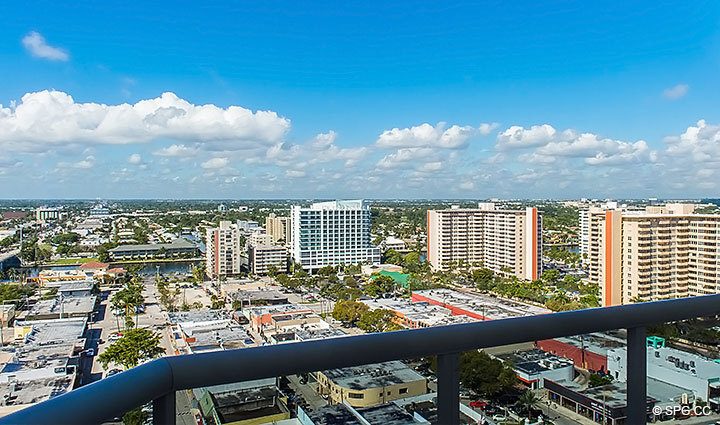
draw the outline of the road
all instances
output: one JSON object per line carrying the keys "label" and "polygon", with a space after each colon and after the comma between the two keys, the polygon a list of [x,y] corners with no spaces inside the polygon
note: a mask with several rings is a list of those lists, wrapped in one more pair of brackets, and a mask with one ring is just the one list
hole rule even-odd
{"label": "road", "polygon": [[[104,289],[101,293],[101,300],[93,321],[88,326],[86,348],[94,348],[96,356],[103,352],[110,344],[108,338],[111,334],[123,329],[124,325],[124,318],[113,314],[110,307],[110,300],[117,289]],[[159,304],[153,278],[147,278],[143,281],[144,287],[143,293],[146,301],[145,312],[140,314],[133,318],[137,323],[138,327],[151,329],[159,333],[161,337],[161,346],[165,349],[166,355],[174,355],[175,351],[171,342],[170,335],[167,324],[167,313],[162,310]],[[81,362],[82,376],[80,386],[102,379],[106,371],[94,357],[84,357]],[[118,367],[110,364],[109,368]]]}

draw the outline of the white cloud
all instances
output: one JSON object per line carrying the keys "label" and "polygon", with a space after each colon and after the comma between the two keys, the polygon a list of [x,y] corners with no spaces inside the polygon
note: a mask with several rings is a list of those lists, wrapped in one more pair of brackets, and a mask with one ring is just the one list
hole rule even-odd
{"label": "white cloud", "polygon": [[321,150],[325,149],[333,145],[337,137],[337,133],[331,130],[326,133],[321,133],[315,136],[314,140],[312,141],[311,146],[316,149]]}
{"label": "white cloud", "polygon": [[687,94],[689,90],[689,86],[686,84],[678,84],[674,86],[669,88],[668,88],[663,91],[663,96],[667,99],[671,100],[675,100],[679,99],[683,97]]}
{"label": "white cloud", "polygon": [[32,56],[53,61],[69,61],[69,54],[63,49],[49,45],[41,34],[32,30],[31,32],[24,36],[22,40],[22,44],[24,47]]}
{"label": "white cloud", "polygon": [[153,154],[158,156],[167,157],[190,157],[195,155],[199,152],[197,148],[189,147],[183,144],[173,144],[173,145],[154,151]]}
{"label": "white cloud", "polygon": [[128,158],[128,163],[135,165],[141,164],[142,162],[142,158],[140,154],[134,153],[135,154],[131,154]]}
{"label": "white cloud", "polygon": [[16,151],[29,151],[39,146],[46,148],[50,145],[77,144],[129,144],[146,142],[157,139],[168,139],[182,141],[202,142],[209,146],[220,144],[223,150],[238,150],[271,145],[283,139],[290,128],[290,121],[271,111],[252,111],[238,106],[220,107],[211,104],[195,105],[169,92],[163,93],[160,97],[140,101],[134,104],[109,105],[94,103],[76,103],[71,96],[61,91],[45,91],[24,94],[19,104],[4,108],[0,105],[0,147]]}
{"label": "white cloud", "polygon": [[91,169],[95,166],[96,159],[94,156],[90,155],[79,161],[72,163],[62,162],[58,163],[58,168],[61,169],[73,168],[76,169]]}
{"label": "white cloud", "polygon": [[487,135],[494,131],[499,127],[499,123],[493,122],[495,123],[482,123],[478,128],[478,132],[482,135]]}
{"label": "white cloud", "polygon": [[680,136],[667,138],[666,142],[668,146],[665,152],[667,155],[676,159],[688,159],[695,163],[720,162],[720,125],[708,125],[705,120],[700,120],[693,126],[689,126]]}
{"label": "white cloud", "polygon": [[446,123],[442,122],[434,126],[426,123],[408,128],[395,128],[382,132],[376,141],[376,145],[383,148],[397,148],[430,147],[452,149],[462,148],[466,146],[468,139],[473,135],[476,130],[470,126],[462,126],[454,125],[446,129]]}
{"label": "white cloud", "polygon": [[226,157],[215,157],[217,158],[212,158],[202,163],[201,167],[205,169],[221,169],[227,167],[229,164],[229,159]]}
{"label": "white cloud", "polygon": [[499,134],[497,140],[497,147],[501,149],[526,148],[542,146],[556,139],[558,134],[556,130],[550,125],[544,124],[542,125],[535,125],[527,129],[521,126],[512,126]]}

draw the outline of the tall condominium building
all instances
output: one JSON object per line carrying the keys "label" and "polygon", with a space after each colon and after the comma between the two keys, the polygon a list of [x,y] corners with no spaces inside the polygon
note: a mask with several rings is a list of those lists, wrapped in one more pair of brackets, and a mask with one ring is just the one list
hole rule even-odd
{"label": "tall condominium building", "polygon": [[371,212],[368,204],[361,200],[348,200],[314,203],[309,207],[293,206],[291,210],[292,229],[291,236],[291,253],[295,262],[301,264],[304,269],[312,271],[327,266],[365,263],[370,264],[379,264],[381,255],[379,248],[372,246],[370,237],[371,221]]}
{"label": "tall condominium building", "polygon": [[229,221],[221,221],[218,228],[208,228],[206,232],[206,273],[211,279],[240,273],[241,261],[240,229]]}
{"label": "tall condominium building", "polygon": [[472,266],[482,266],[499,273],[509,273],[521,278],[531,280],[537,279],[541,271],[542,237],[542,219],[536,208],[528,208],[521,210],[497,210],[494,203],[480,203],[477,209],[462,209],[455,207],[443,210],[429,210],[427,214],[427,258],[434,270],[446,270],[460,262]]}
{"label": "tall condominium building", "polygon": [[588,279],[601,287],[601,303],[605,306],[625,304],[639,300],[646,301],[720,293],[720,215],[695,214],[693,204],[669,204],[665,206],[650,206],[644,211],[631,211],[624,209],[590,208],[588,214],[590,218],[588,231],[589,255],[587,259]]}
{"label": "tall condominium building", "polygon": [[272,213],[266,218],[265,228],[266,233],[272,237],[272,242],[275,243],[282,240],[287,245],[291,244],[291,221],[290,217],[279,217]]}

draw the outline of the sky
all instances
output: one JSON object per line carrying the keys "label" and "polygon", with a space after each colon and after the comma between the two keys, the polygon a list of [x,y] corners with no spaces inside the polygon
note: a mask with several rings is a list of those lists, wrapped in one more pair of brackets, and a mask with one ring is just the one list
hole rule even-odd
{"label": "sky", "polygon": [[720,197],[720,2],[705,0],[691,2],[641,1],[616,2],[528,1],[359,2],[352,1],[174,2],[170,9],[165,2],[73,1],[0,2],[0,54],[0,198],[469,198],[685,198]]}

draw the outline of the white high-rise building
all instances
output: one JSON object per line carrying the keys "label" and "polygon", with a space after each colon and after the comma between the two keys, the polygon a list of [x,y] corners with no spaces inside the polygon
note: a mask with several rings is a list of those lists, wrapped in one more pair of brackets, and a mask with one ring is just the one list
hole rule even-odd
{"label": "white high-rise building", "polygon": [[240,273],[242,248],[240,242],[240,231],[237,225],[232,224],[230,221],[221,221],[218,228],[208,228],[206,232],[206,273],[211,279]]}
{"label": "white high-rise building", "polygon": [[484,267],[499,273],[508,273],[524,279],[533,280],[537,279],[541,272],[542,238],[542,219],[536,208],[528,208],[520,210],[497,210],[494,203],[480,203],[477,209],[462,209],[458,207],[442,210],[429,210],[427,214],[427,258],[434,270],[447,270],[461,263],[470,267]]}
{"label": "white high-rise building", "polygon": [[316,270],[325,266],[331,266],[363,263],[368,264],[379,264],[381,258],[380,249],[372,246],[370,234],[371,224],[371,214],[369,205],[362,200],[348,200],[314,203],[309,207],[293,206],[291,210],[292,230],[291,243],[291,253],[295,262],[301,264],[304,269],[309,271]]}

